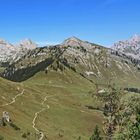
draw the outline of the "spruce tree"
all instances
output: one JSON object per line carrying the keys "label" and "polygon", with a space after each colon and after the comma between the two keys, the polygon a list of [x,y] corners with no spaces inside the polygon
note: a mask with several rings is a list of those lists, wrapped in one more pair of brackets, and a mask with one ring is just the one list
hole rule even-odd
{"label": "spruce tree", "polygon": [[90,140],[102,140],[102,137],[100,136],[100,132],[98,127],[97,124],[92,135],[90,138]]}

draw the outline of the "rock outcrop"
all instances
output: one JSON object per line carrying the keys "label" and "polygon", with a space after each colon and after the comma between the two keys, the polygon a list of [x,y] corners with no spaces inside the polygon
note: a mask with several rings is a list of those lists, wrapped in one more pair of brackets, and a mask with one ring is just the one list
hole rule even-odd
{"label": "rock outcrop", "polygon": [[29,50],[32,50],[36,48],[37,46],[36,44],[31,41],[32,40],[27,39],[23,41],[17,45],[12,45],[14,44],[9,43],[4,40],[1,39],[0,42],[0,65],[8,65],[14,62],[15,62],[25,55]]}

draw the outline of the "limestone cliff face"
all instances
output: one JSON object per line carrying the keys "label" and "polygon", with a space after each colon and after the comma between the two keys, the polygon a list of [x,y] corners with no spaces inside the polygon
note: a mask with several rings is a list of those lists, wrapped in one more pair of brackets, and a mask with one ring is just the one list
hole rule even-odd
{"label": "limestone cliff face", "polygon": [[2,74],[2,76],[8,79],[15,81],[23,81],[31,77],[37,73],[41,71],[45,71],[46,73],[49,71],[53,71],[62,72],[66,70],[72,71],[82,76],[83,77],[93,81],[96,79],[110,79],[108,78],[119,80],[124,80],[120,78],[129,77],[132,79],[138,79],[136,78],[140,76],[139,66],[140,62],[136,59],[132,59],[132,58],[125,55],[117,50],[103,47],[99,45],[78,39],[78,38],[73,37],[66,40],[62,43],[58,45],[54,46],[38,48],[28,51],[22,58],[12,64],[7,68],[5,70]]}
{"label": "limestone cliff face", "polygon": [[34,49],[38,46],[30,40],[28,39],[27,39],[23,41],[19,44],[18,45],[14,45],[5,41],[5,40],[0,39],[0,64],[5,63],[12,63],[18,60],[24,55],[28,52],[27,51]]}
{"label": "limestone cliff face", "polygon": [[135,35],[133,36],[128,40],[123,41],[119,41],[119,42],[114,44],[112,47],[114,49],[120,52],[122,52],[129,56],[130,56],[136,59],[140,59],[140,36],[139,35]]}

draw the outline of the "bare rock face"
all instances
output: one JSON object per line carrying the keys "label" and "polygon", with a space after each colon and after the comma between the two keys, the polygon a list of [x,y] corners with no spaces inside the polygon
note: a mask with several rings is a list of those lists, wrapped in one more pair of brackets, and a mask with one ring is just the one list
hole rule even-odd
{"label": "bare rock face", "polygon": [[114,44],[112,47],[114,50],[124,53],[127,55],[132,57],[136,59],[140,59],[140,36],[139,35],[135,35],[133,36],[128,40],[123,41],[119,41],[119,42]]}
{"label": "bare rock face", "polygon": [[15,47],[11,44],[1,39],[0,42],[0,62],[5,62],[9,61],[12,57],[14,57],[16,52]]}
{"label": "bare rock face", "polygon": [[8,112],[4,111],[3,113],[3,117],[6,122],[10,122],[10,117]]}
{"label": "bare rock face", "polygon": [[81,47],[81,46],[85,48],[86,49],[90,49],[94,47],[93,44],[89,43],[90,42],[83,41],[75,37],[72,37],[67,39],[60,45],[64,46],[68,46],[77,47]]}
{"label": "bare rock face", "polygon": [[19,45],[18,46],[22,48],[25,48],[31,50],[37,48],[37,44],[36,44],[29,39],[24,39],[26,40],[21,41]]}
{"label": "bare rock face", "polygon": [[[7,67],[1,74],[1,76],[8,79],[13,81],[20,82],[26,80],[30,78],[37,73],[41,71],[43,71],[47,74],[51,71],[62,72],[62,74],[65,70],[72,71],[76,73],[84,78],[88,79],[89,81],[93,81],[96,79],[106,79],[110,77],[114,79],[123,78],[124,74],[126,77],[130,76],[134,78],[138,77],[136,75],[139,69],[140,61],[128,57],[123,54],[109,48],[106,48],[97,44],[86,42],[88,41],[83,41],[75,37],[73,37],[66,40],[62,43],[58,45],[48,47],[48,46],[35,49],[32,49],[35,47],[31,45],[34,44],[29,40],[24,42],[24,41],[16,48],[24,48],[25,52],[31,46],[32,50],[27,52],[26,55],[17,61]],[[138,39],[132,39],[132,42],[138,42]],[[21,52],[23,51],[18,51]],[[17,55],[20,56],[22,55]]]}
{"label": "bare rock face", "polygon": [[10,49],[14,49],[14,46],[13,45],[9,43],[4,40],[0,39],[0,49],[4,49],[5,48]]}
{"label": "bare rock face", "polygon": [[0,66],[3,63],[10,63],[14,62],[18,60],[27,53],[27,51],[34,49],[38,46],[30,40],[28,39],[27,39],[23,41],[19,44],[18,45],[14,45],[9,43],[4,40],[0,39]]}

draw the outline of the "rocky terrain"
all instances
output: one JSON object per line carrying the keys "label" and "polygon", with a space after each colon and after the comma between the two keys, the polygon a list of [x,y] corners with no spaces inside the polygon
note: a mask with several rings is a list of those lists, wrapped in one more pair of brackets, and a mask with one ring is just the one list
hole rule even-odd
{"label": "rocky terrain", "polygon": [[[131,82],[134,78],[137,82],[139,75],[140,71],[139,70],[139,59],[134,58],[131,56],[130,58],[126,53],[119,49],[119,48],[123,48],[121,47],[110,49],[101,46],[96,44],[87,42],[88,41],[83,41],[75,37],[74,37],[66,39],[63,43],[60,44],[60,45],[48,47],[37,48],[32,50],[28,52],[20,59],[15,63],[11,64],[2,74],[2,76],[8,79],[15,81],[23,81],[31,77],[41,70],[46,70],[46,74],[48,70],[64,71],[66,69],[70,69],[76,73],[89,80],[93,82],[97,80],[101,81],[107,79],[113,79],[113,80],[122,82],[128,78],[132,79],[131,80]],[[127,76],[130,75],[129,77]]]}
{"label": "rocky terrain", "polygon": [[[0,82],[0,112],[8,112],[10,115],[11,122],[5,124],[6,126],[1,125],[0,137],[9,140],[21,140],[25,139],[36,140],[44,140],[48,139],[53,140],[58,140],[89,139],[92,134],[95,127],[97,124],[102,129],[104,119],[103,112],[103,103],[97,99],[94,95],[96,92],[100,93],[104,93],[109,84],[112,83],[123,90],[125,94],[124,100],[125,99],[129,102],[131,98],[131,95],[137,95],[136,98],[139,97],[140,69],[139,67],[140,61],[138,57],[127,54],[125,43],[122,46],[116,45],[118,47],[106,48],[100,45],[81,40],[75,37],[72,37],[65,40],[60,45],[48,46],[39,48],[29,40],[22,42],[18,45],[14,46],[1,40],[1,49],[3,50],[1,56]],[[139,40],[135,39],[134,44]],[[128,92],[133,94],[127,94]],[[131,53],[134,54],[133,50]]]}
{"label": "rocky terrain", "polygon": [[124,41],[119,41],[119,42],[114,44],[112,47],[114,49],[118,51],[126,54],[127,55],[136,59],[139,59],[140,61],[140,36],[139,35],[135,35],[133,36],[129,39]]}
{"label": "rocky terrain", "polygon": [[28,39],[26,39],[20,42],[19,44],[15,45],[12,44],[7,42],[6,41],[1,39],[0,42],[0,65],[4,65],[6,66],[12,63],[17,61],[18,60],[23,56],[30,50],[34,49],[38,46],[30,40]]}

